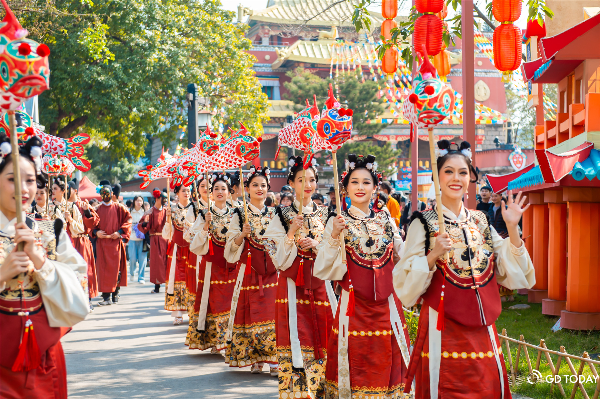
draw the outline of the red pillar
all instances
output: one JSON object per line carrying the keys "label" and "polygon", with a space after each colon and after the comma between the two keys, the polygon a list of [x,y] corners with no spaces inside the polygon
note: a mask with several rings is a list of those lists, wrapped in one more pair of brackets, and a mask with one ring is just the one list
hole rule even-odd
{"label": "red pillar", "polygon": [[567,254],[567,222],[567,203],[549,203],[549,228],[548,255],[548,298],[542,301],[542,313],[546,315],[560,316],[561,311],[565,309],[566,305]]}
{"label": "red pillar", "polygon": [[534,303],[541,303],[543,299],[547,299],[548,281],[548,246],[549,234],[548,217],[549,217],[547,204],[543,203],[543,197],[541,203],[532,205],[533,213],[533,253],[532,260],[535,270],[536,283],[528,293],[528,301]]}
{"label": "red pillar", "polygon": [[[533,211],[531,207],[522,215],[523,220],[522,225],[523,230],[522,233],[522,237],[526,248],[530,257],[533,257]],[[528,289],[519,289],[518,293],[522,295],[528,295]]]}
{"label": "red pillar", "polygon": [[[473,0],[462,0],[462,14],[461,18],[462,24],[462,84],[463,106],[463,139],[469,142],[472,147],[473,161],[473,165],[476,166],[476,159],[475,110],[474,87],[474,67],[475,63],[474,52],[474,32],[473,11],[474,9]],[[476,209],[476,196],[477,192],[476,183],[469,184],[468,197],[466,203],[468,209]]]}

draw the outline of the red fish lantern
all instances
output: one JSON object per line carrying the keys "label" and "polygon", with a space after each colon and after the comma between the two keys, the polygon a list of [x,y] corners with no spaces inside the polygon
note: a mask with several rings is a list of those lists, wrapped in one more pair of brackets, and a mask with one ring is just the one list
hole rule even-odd
{"label": "red fish lantern", "polygon": [[494,16],[501,24],[495,29],[493,39],[494,63],[497,69],[503,72],[502,82],[510,82],[512,75],[512,71],[518,69],[521,63],[522,43],[522,35],[520,29],[512,24],[520,17],[522,0],[493,0],[492,6]]}

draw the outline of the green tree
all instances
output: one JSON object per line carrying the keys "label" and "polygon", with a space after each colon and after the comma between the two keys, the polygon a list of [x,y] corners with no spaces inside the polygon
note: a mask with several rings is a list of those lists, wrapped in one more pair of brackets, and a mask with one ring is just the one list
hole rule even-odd
{"label": "green tree", "polygon": [[137,173],[141,168],[132,155],[129,155],[115,161],[110,153],[98,145],[95,144],[87,147],[86,154],[93,166],[92,170],[87,174],[89,179],[97,183],[102,180],[109,180],[111,183],[128,181],[136,177]]}
{"label": "green tree", "polygon": [[507,106],[507,114],[512,124],[513,142],[523,148],[534,148],[534,139],[535,115],[535,108],[528,108],[528,98],[522,96],[517,92],[512,84],[506,82],[505,86],[505,90]]}
{"label": "green tree", "polygon": [[243,37],[248,26],[232,23],[234,13],[223,10],[219,0],[186,1],[182,0],[81,0],[20,0],[23,6],[15,9],[25,27],[32,27],[30,37],[50,46],[51,89],[40,96],[41,120],[50,134],[67,137],[81,131],[89,132],[99,141],[105,141],[112,161],[131,155],[134,160],[143,155],[144,145],[139,145],[145,133],[159,138],[165,143],[171,143],[178,129],[186,125],[186,84],[192,82],[198,83],[200,96],[208,99],[211,109],[217,111],[215,123],[236,123],[241,120],[250,131],[260,135],[268,106],[267,100],[251,68],[256,59],[246,51],[251,48],[251,42]]}
{"label": "green tree", "polygon": [[[353,110],[353,127],[362,135],[372,136],[383,129],[384,125],[377,123],[369,123],[369,119],[374,119],[380,114],[384,112],[384,107],[378,102],[377,95],[378,88],[376,83],[372,81],[360,82],[351,74],[344,79],[338,82],[336,96],[343,105]],[[331,80],[322,78],[300,67],[292,71],[288,71],[286,75],[291,78],[291,82],[285,82],[284,85],[288,91],[286,98],[294,102],[298,111],[305,108],[307,99],[312,102],[314,94],[321,108],[328,97],[329,83],[336,84]]]}
{"label": "green tree", "polygon": [[399,155],[399,152],[391,148],[390,142],[386,142],[382,145],[378,145],[374,142],[368,141],[361,141],[359,142],[350,142],[343,145],[337,153],[338,172],[339,170],[341,174],[345,169],[345,160],[348,154],[367,155],[374,155],[378,164],[378,171],[386,178],[397,171],[393,165]]}

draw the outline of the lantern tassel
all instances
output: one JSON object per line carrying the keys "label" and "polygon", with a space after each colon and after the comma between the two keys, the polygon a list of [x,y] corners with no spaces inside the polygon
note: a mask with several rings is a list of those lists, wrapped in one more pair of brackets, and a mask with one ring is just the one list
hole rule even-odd
{"label": "lantern tassel", "polygon": [[209,255],[214,255],[213,244],[211,237],[209,235]]}
{"label": "lantern tassel", "polygon": [[301,287],[302,287],[305,285],[304,276],[304,271],[303,273],[304,265],[304,260],[305,259],[301,258],[299,267],[296,279],[296,286]]}
{"label": "lantern tassel", "polygon": [[27,317],[25,324],[25,328],[19,348],[18,354],[12,367],[12,372],[17,372],[30,371],[38,368],[41,360],[39,347],[33,329],[32,321]]}
{"label": "lantern tassel", "polygon": [[355,297],[354,290],[352,285],[350,285],[349,294],[348,306],[347,307],[346,316],[354,316],[355,312]]}

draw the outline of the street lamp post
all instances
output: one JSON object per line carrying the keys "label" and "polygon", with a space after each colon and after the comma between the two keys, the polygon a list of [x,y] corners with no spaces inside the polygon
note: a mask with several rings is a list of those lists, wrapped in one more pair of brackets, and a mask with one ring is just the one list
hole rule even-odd
{"label": "street lamp post", "polygon": [[188,113],[188,149],[194,146],[198,139],[198,107],[197,88],[197,84],[190,83],[187,87]]}

